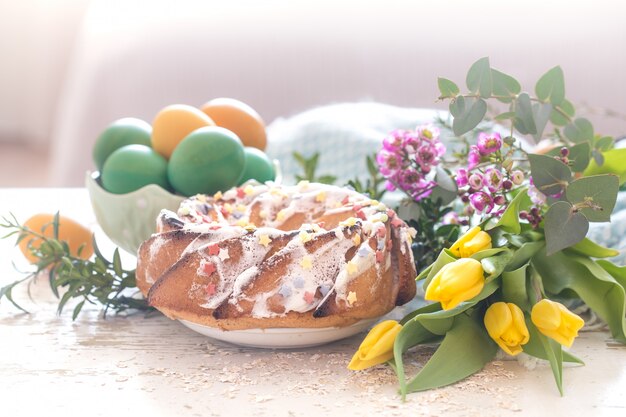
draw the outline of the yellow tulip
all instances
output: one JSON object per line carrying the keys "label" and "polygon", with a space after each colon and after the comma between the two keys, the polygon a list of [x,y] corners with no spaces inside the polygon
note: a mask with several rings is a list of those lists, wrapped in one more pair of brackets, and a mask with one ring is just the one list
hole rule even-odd
{"label": "yellow tulip", "polygon": [[524,314],[518,306],[512,303],[496,302],[489,307],[486,312],[484,318],[484,323],[490,337],[507,353],[514,356],[522,352],[522,345],[528,343],[529,339],[529,333],[524,320]]}
{"label": "yellow tulip", "polygon": [[584,321],[582,318],[568,310],[564,305],[547,299],[543,299],[533,306],[531,313],[531,320],[540,332],[561,344],[570,348],[579,331],[584,325]]}
{"label": "yellow tulip", "polygon": [[483,231],[477,226],[468,231],[468,232],[459,238],[450,248],[450,250],[455,256],[463,258],[469,257],[478,252],[492,247],[491,236],[487,233]]}
{"label": "yellow tulip", "polygon": [[396,337],[402,328],[400,324],[393,320],[387,320],[378,324],[372,328],[357,350],[349,364],[347,369],[356,370],[362,370],[387,361],[394,357],[393,348]]}
{"label": "yellow tulip", "polygon": [[433,277],[426,290],[425,295],[426,300],[441,302],[442,308],[448,310],[453,308],[462,302],[471,299],[480,293],[483,288],[485,283],[484,272],[480,262],[471,258],[463,258],[447,264]]}

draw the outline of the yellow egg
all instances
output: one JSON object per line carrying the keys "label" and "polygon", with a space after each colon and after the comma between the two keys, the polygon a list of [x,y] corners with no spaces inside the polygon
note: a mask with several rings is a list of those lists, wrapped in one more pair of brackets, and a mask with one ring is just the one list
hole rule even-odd
{"label": "yellow egg", "polygon": [[152,148],[166,158],[169,159],[176,146],[190,133],[199,128],[209,126],[215,126],[214,121],[204,113],[198,109],[194,107],[186,105],[176,104],[164,108],[157,114],[152,124]]}
{"label": "yellow egg", "polygon": [[262,119],[255,110],[243,102],[229,98],[218,98],[208,102],[201,107],[201,110],[211,118],[215,122],[217,126],[225,128],[232,131],[238,136],[245,146],[254,147],[261,150],[265,150],[267,143],[265,125]]}
{"label": "yellow egg", "polygon": [[[80,258],[87,259],[94,253],[92,242],[92,232],[81,224],[69,218],[63,216],[59,216],[59,240],[67,242],[70,249],[70,253],[74,256],[78,256],[78,251],[81,246]],[[26,221],[23,225],[35,232],[50,238],[54,238],[54,227],[52,223],[54,219],[54,214],[41,213],[33,216]],[[31,254],[29,247],[40,247],[42,239],[37,237],[28,236],[20,241],[19,246],[20,250],[31,263],[36,263],[39,259]]]}

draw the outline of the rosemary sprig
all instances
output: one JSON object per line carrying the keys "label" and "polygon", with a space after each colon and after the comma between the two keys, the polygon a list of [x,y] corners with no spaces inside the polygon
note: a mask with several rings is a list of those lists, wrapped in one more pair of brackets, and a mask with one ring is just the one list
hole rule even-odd
{"label": "rosemary sprig", "polygon": [[[30,285],[43,274],[47,274],[52,292],[59,299],[57,313],[61,314],[68,301],[72,299],[80,300],[73,309],[72,320],[76,319],[86,303],[103,306],[103,317],[111,310],[117,313],[128,310],[151,310],[145,299],[135,297],[138,293],[136,289],[135,271],[123,269],[118,248],[114,252],[112,260],[108,260],[100,251],[94,237],[93,241],[94,255],[93,259],[86,260],[72,254],[67,243],[59,239],[59,216],[57,212],[51,224],[46,225],[38,232],[20,224],[12,213],[9,217],[3,217],[0,227],[9,230],[9,233],[1,237],[3,239],[18,235],[16,244],[27,238],[38,240],[39,246],[34,246],[29,241],[28,250],[37,260],[34,271],[27,272],[26,276],[0,288],[0,301],[5,298],[21,311],[29,313],[14,300],[12,291],[18,285],[27,281],[30,295]],[[53,229],[53,238],[44,235],[44,230],[51,225]]]}

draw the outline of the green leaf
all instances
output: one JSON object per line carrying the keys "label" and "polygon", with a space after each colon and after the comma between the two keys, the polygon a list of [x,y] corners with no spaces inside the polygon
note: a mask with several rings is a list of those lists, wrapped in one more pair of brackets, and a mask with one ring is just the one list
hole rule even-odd
{"label": "green leaf", "polygon": [[570,167],[573,172],[582,172],[586,169],[589,164],[591,157],[591,148],[588,142],[583,142],[569,148],[570,152],[568,156],[570,163]]}
{"label": "green leaf", "polygon": [[493,359],[497,351],[497,345],[493,342],[476,317],[472,318],[464,314],[455,317],[453,326],[446,334],[438,349],[420,371],[406,386],[406,392],[416,392],[444,386],[457,382],[482,369],[486,363]]}
{"label": "green leaf", "polygon": [[616,203],[617,196],[619,189],[619,183],[618,176],[607,174],[585,177],[583,177],[574,181],[567,187],[566,194],[568,201],[575,205],[579,205],[587,208],[581,208],[580,211],[590,222],[608,222]]}
{"label": "green leaf", "polygon": [[472,93],[479,93],[481,97],[488,98],[492,92],[492,74],[488,57],[483,57],[474,63],[469,70],[466,79],[467,86]]}
{"label": "green leaf", "polygon": [[441,251],[435,262],[432,265],[423,285],[424,290],[426,289],[435,275],[447,264],[452,262],[456,260],[456,258],[448,254],[448,252],[444,250],[445,251]]}
{"label": "green leaf", "polygon": [[[608,324],[613,337],[622,343],[626,343],[626,293],[624,287],[611,273],[617,270],[608,268],[608,272],[604,267],[609,263],[605,261],[594,261],[587,257],[561,252],[548,256],[542,251],[536,254],[532,261],[533,266],[541,276],[546,291],[552,294],[558,294],[567,289],[572,290],[604,321]],[[626,276],[622,281],[626,285]]]}
{"label": "green leaf", "polygon": [[529,154],[528,158],[531,166],[531,173],[535,186],[543,193],[547,195],[553,195],[561,192],[571,179],[572,173],[568,166],[556,159],[549,156],[534,154]]}
{"label": "green leaf", "polygon": [[565,136],[572,141],[576,143],[587,142],[592,142],[594,137],[594,132],[592,124],[587,119],[583,118],[576,118],[574,121],[565,126],[564,131]]}
{"label": "green leaf", "polygon": [[534,118],[533,110],[529,95],[526,93],[522,93],[515,99],[515,109],[516,117],[514,125],[519,132],[523,134],[531,134],[533,135],[537,133],[537,129]]}
{"label": "green leaf", "polygon": [[484,271],[487,275],[486,279],[486,283],[490,282],[500,275],[504,270],[511,259],[513,255],[513,251],[507,250],[502,253],[498,255],[485,258],[480,261]]}
{"label": "green leaf", "polygon": [[[535,342],[539,342],[536,347],[537,355],[532,355],[534,356],[547,359],[551,366],[558,389],[562,397],[563,394],[562,381],[562,375],[563,371],[562,367],[563,361],[563,353],[561,345],[539,332],[530,319],[526,319],[527,327],[529,331],[530,339]],[[524,346],[524,351],[531,350],[533,345],[528,346],[528,344]]]}
{"label": "green leaf", "polygon": [[540,241],[536,242],[527,242],[523,244],[519,249],[515,251],[512,258],[507,266],[506,271],[513,271],[520,268],[524,265],[540,250],[544,248],[546,242]]}
{"label": "green leaf", "polygon": [[496,116],[494,118],[495,121],[499,121],[510,120],[515,118],[515,112],[508,111],[510,112],[506,112],[499,114]]}
{"label": "green leaf", "polygon": [[574,245],[584,239],[589,229],[589,223],[583,214],[574,210],[573,206],[569,202],[560,201],[553,204],[548,210],[545,216],[544,227],[546,238],[546,245],[548,254],[550,255]]}
{"label": "green leaf", "polygon": [[394,343],[394,369],[398,379],[402,396],[404,399],[407,392],[405,373],[403,363],[403,354],[410,348],[419,344],[432,342],[439,339],[439,336],[433,334],[427,331],[418,321],[412,320],[404,324],[403,327],[397,336]]}
{"label": "green leaf", "polygon": [[496,98],[502,102],[507,103],[511,102],[514,97],[521,92],[521,86],[519,82],[514,78],[509,75],[502,72],[498,70],[492,68],[491,72],[493,84],[493,94],[497,96],[502,96],[508,98]]}
{"label": "green leaf", "polygon": [[458,96],[455,100],[451,102],[449,107],[450,111],[453,116],[453,131],[456,136],[460,136],[474,129],[483,119],[486,113],[487,108],[486,103],[483,99],[477,98],[472,98],[466,99],[462,96]]}
{"label": "green leaf", "polygon": [[506,271],[502,273],[502,296],[504,301],[513,303],[523,309],[528,311],[531,306],[528,298],[527,283],[527,276],[526,272],[529,264],[526,264],[521,267],[512,271]]}
{"label": "green leaf", "polygon": [[439,98],[441,99],[446,98],[452,98],[459,94],[460,91],[458,86],[450,80],[445,78],[439,77],[438,80],[438,84],[439,90],[441,94]]}
{"label": "green leaf", "polygon": [[74,310],[73,308],[72,320],[76,320],[76,319],[80,313],[84,305],[85,301],[86,300],[83,300],[75,306]]}
{"label": "green leaf", "polygon": [[[570,122],[570,119],[574,117],[575,113],[575,109],[572,103],[565,98],[562,103],[556,107],[552,112],[550,120],[554,125],[559,126],[564,126]],[[557,108],[559,109],[570,118],[566,117],[557,110]]]}
{"label": "green leaf", "polygon": [[601,166],[597,161],[592,160],[588,167],[584,172],[585,176],[604,174],[614,174],[619,176],[619,181],[620,185],[626,182],[626,162],[626,148],[620,148],[616,149],[612,149],[602,154],[604,158],[604,162]]}
{"label": "green leaf", "polygon": [[584,255],[591,257],[598,258],[605,258],[617,256],[620,252],[614,249],[607,248],[600,245],[594,242],[588,238],[585,239],[569,248],[569,250],[573,250],[579,254]]}
{"label": "green leaf", "polygon": [[532,136],[536,141],[540,141],[542,137],[543,133],[551,114],[553,107],[550,103],[534,103],[532,106],[533,114],[533,118],[536,128],[537,132]]}
{"label": "green leaf", "polygon": [[509,204],[505,211],[500,218],[497,223],[489,228],[490,229],[498,227],[509,233],[519,234],[521,232],[521,228],[519,220],[519,213],[522,208],[528,206],[530,203],[530,199],[527,192],[527,188],[522,188]]}
{"label": "green leaf", "polygon": [[608,136],[604,136],[602,137],[596,137],[594,141],[594,148],[600,151],[604,152],[608,151],[614,147],[615,141],[613,137]]}
{"label": "green leaf", "polygon": [[556,66],[545,73],[538,81],[535,87],[535,91],[538,98],[545,101],[549,100],[553,105],[557,106],[561,104],[565,97],[564,75],[560,66]]}

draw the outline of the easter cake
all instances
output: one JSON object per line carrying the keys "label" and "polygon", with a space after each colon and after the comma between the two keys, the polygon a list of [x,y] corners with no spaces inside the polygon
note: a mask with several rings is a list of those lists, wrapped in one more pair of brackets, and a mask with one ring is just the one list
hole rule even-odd
{"label": "easter cake", "polygon": [[247,185],[210,196],[198,195],[183,201],[177,213],[163,210],[157,221],[157,232],[141,245],[138,252],[137,285],[152,305],[169,317],[227,330],[254,328],[307,328],[347,326],[364,319],[379,317],[412,299],[416,292],[413,255],[410,248],[413,230],[385,205],[347,188],[304,182],[289,187],[269,182],[264,185]]}

